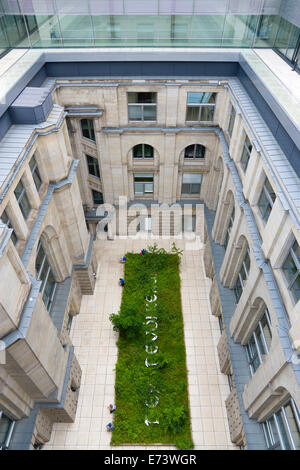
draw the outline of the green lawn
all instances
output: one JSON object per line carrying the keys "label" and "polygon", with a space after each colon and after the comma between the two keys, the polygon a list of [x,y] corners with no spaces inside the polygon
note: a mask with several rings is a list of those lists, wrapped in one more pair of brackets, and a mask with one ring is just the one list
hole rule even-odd
{"label": "green lawn", "polygon": [[[110,316],[116,330],[120,332],[118,343],[118,360],[116,366],[115,402],[117,407],[114,419],[115,428],[112,434],[112,445],[129,444],[173,444],[182,449],[192,449],[188,398],[186,362],[181,305],[179,267],[180,255],[161,252],[154,248],[154,253],[147,252],[145,255],[126,253],[127,260],[125,266],[125,285],[119,314]],[[153,343],[153,336],[146,334],[146,316],[156,316],[158,325],[155,332],[159,338]],[[153,298],[155,285],[157,290],[157,301],[150,304],[146,314],[146,296]],[[155,344],[159,348],[156,354],[146,354],[145,343],[152,349]],[[160,398],[157,406],[153,407],[154,395],[151,389],[160,392],[155,394]],[[159,364],[154,367],[145,367],[146,356],[150,362]],[[145,425],[145,417],[150,421],[158,420],[159,424]],[[156,275],[157,283],[152,282]],[[145,405],[146,400],[150,406]]]}

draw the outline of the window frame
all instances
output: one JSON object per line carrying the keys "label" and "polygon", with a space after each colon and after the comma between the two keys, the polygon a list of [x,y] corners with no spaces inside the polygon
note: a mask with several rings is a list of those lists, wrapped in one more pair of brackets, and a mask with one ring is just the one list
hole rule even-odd
{"label": "window frame", "polygon": [[[247,354],[248,362],[252,377],[263,361],[262,356],[268,354],[270,349],[266,339],[263,327],[262,320],[266,318],[267,323],[270,333],[271,339],[272,341],[272,329],[270,316],[267,308],[265,308],[260,318],[252,332],[245,346]],[[251,358],[250,351],[250,342],[253,337],[256,350],[256,354]],[[262,340],[263,352],[262,352],[258,341],[257,330],[259,329]],[[258,358],[259,362],[258,366],[255,368],[255,359]]]}
{"label": "window frame", "polygon": [[[184,148],[184,161],[187,160],[195,160],[193,159],[200,160],[198,159],[203,160],[205,159],[206,150],[206,147],[201,144],[191,144]],[[194,147],[193,151],[193,155],[191,157],[187,156],[186,155],[186,150],[192,146]],[[201,150],[201,154],[203,154],[204,155],[198,156],[196,156],[197,151],[197,147],[199,147]],[[202,150],[203,149],[205,150]]]}
{"label": "window frame", "polygon": [[[34,181],[37,192],[39,193],[40,190],[43,183],[42,179],[40,174],[38,165],[36,161],[35,155],[33,155],[29,162],[29,167],[31,171],[32,176]],[[37,185],[36,178],[40,181],[38,183]],[[32,164],[33,162],[33,166]]]}
{"label": "window frame", "polygon": [[[198,195],[200,196],[203,178],[203,173],[194,173],[184,172],[183,174],[182,172],[181,190],[181,195]],[[195,183],[183,183],[184,175],[196,175],[194,174],[202,176],[201,177],[200,182]],[[192,192],[192,185],[199,185],[199,192]],[[184,184],[186,187],[187,185],[190,187],[190,191],[188,192],[183,192],[183,188]]]}
{"label": "window frame", "polygon": [[[134,189],[134,195],[138,196],[142,196],[154,194],[154,173],[134,173],[133,177]],[[152,175],[152,181],[136,181],[136,178],[139,178],[139,174],[140,175],[148,175]],[[143,184],[143,191],[142,193],[138,192],[136,192],[136,183]],[[145,191],[145,186],[146,184],[150,184],[152,183],[152,187],[152,191]],[[140,178],[142,178],[144,177],[142,176],[140,176]],[[144,176],[145,179],[147,176]],[[148,177],[149,178],[151,177],[149,176]]]}
{"label": "window frame", "polygon": [[[186,114],[185,119],[186,122],[206,122],[210,123],[214,121],[215,109],[217,98],[217,92],[190,92],[192,91],[188,92],[187,93]],[[189,95],[196,94],[202,93],[204,95],[207,93],[211,93],[211,95],[214,95],[214,103],[209,103],[189,102]],[[212,116],[210,120],[205,120],[201,119],[203,110],[203,108],[207,108],[212,109]],[[198,117],[196,120],[192,119],[188,119],[189,108],[198,108]]]}
{"label": "window frame", "polygon": [[[148,144],[142,143],[134,146],[132,150],[132,159],[133,157],[134,161],[139,160],[153,160],[154,158],[154,150],[153,146],[152,146]],[[140,157],[134,156],[134,149],[138,147],[138,146],[142,146],[142,156]],[[145,146],[147,146],[152,149],[152,156],[150,157],[145,156]]]}
{"label": "window frame", "polygon": [[[286,406],[290,404],[293,412],[295,423],[300,437],[300,417],[299,412],[295,403],[292,397],[286,401],[271,414],[262,424],[263,431],[265,438],[268,450],[274,450],[280,446],[280,450],[300,450],[296,448],[294,439],[291,430],[290,425],[285,409]],[[286,449],[284,442],[284,437],[281,429],[278,422],[278,416],[281,412],[285,426],[286,436],[288,439],[291,449]],[[273,419],[275,425],[279,440],[275,440],[270,420]]]}
{"label": "window frame", "polygon": [[[101,191],[98,191],[94,189],[91,190],[92,192],[93,203],[96,205],[100,205],[104,203],[104,199],[103,194]],[[100,203],[99,201],[99,203],[95,201],[95,193],[101,194],[102,195],[102,199]]]}
{"label": "window frame", "polygon": [[[268,178],[266,177],[264,181],[263,187],[258,200],[257,205],[259,209],[262,219],[266,224],[268,220],[274,204],[276,200],[276,194]],[[267,205],[263,213],[260,202],[261,201],[263,196],[265,196],[267,200]],[[273,200],[266,185],[267,184],[269,184],[275,196],[274,202]]]}
{"label": "window frame", "polygon": [[233,105],[231,103],[231,108],[229,121],[228,124],[227,131],[230,137],[231,138],[232,138],[233,130],[235,122],[236,116],[236,111]]}
{"label": "window frame", "polygon": [[[243,292],[246,280],[248,279],[251,266],[250,250],[248,246],[240,268],[235,284],[233,288],[236,299],[236,304],[238,304]],[[246,261],[247,255],[249,258],[249,272],[246,265]],[[238,292],[237,285],[239,283],[240,283],[241,291],[240,293]],[[245,279],[243,279],[242,272],[243,271],[244,271],[245,277]]]}
{"label": "window frame", "polygon": [[[87,166],[89,175],[93,176],[99,179],[100,179],[100,172],[99,163],[97,158],[87,154],[85,154],[86,158]],[[91,167],[93,167],[94,171],[96,169],[95,173],[91,173],[90,168]],[[91,159],[90,163],[89,160],[89,159]],[[95,174],[96,173],[98,174]]]}
{"label": "window frame", "polygon": [[[39,292],[42,294],[42,299],[44,303],[46,310],[50,313],[52,307],[55,294],[57,286],[57,282],[54,275],[46,253],[42,244],[41,241],[39,241],[36,253],[36,258],[35,258],[36,262],[41,248],[44,253],[42,259],[39,269],[36,274],[36,279],[42,281]],[[49,297],[45,292],[48,281],[50,274],[51,274],[54,280],[54,286]],[[43,271],[46,262],[48,267],[46,265],[46,273],[44,278],[42,280],[40,277]],[[45,303],[44,295],[47,299],[47,303]]]}
{"label": "window frame", "polygon": [[[297,303],[300,299],[300,295],[298,299],[295,296],[292,289],[293,285],[296,283],[298,277],[300,277],[300,261],[297,256],[295,252],[294,247],[295,243],[297,244],[300,249],[298,242],[295,238],[294,240],[291,247],[288,252],[287,256],[285,258],[283,264],[282,262],[281,270],[285,280],[287,287],[294,302],[295,303]],[[290,256],[291,257],[295,265],[296,269],[295,273],[291,279],[289,280],[286,275],[283,268],[289,257]]]}
{"label": "window frame", "polygon": [[[240,160],[240,164],[242,169],[244,173],[246,173],[248,166],[251,154],[253,147],[252,143],[247,134],[245,134],[245,136],[242,151]],[[249,147],[247,145],[248,141],[249,143]],[[249,148],[250,147],[251,147],[250,151]]]}
{"label": "window frame", "polygon": [[228,245],[231,232],[233,224],[234,224],[235,216],[235,204],[233,204],[233,205],[227,228],[226,231],[226,232],[223,245],[225,248],[226,251]]}
{"label": "window frame", "polygon": [[[157,120],[157,92],[127,92],[127,100],[128,120],[130,122],[145,122],[143,121],[150,122],[156,122]],[[137,94],[141,93],[146,94],[150,94],[155,95],[155,102],[148,103],[130,102],[129,101],[129,95],[134,93]],[[130,118],[130,114],[129,110],[131,106],[132,107],[134,106],[139,106],[141,110],[141,119],[134,119]],[[148,107],[155,107],[155,118],[151,119],[145,119],[145,109],[143,109]]]}
{"label": "window frame", "polygon": [[[92,119],[84,118],[80,120],[81,131],[82,137],[96,143],[95,131],[94,124],[94,120]],[[87,132],[89,135],[90,136],[85,136],[84,133],[83,125],[83,121],[86,121],[87,123]],[[92,123],[92,126],[89,124]]]}
{"label": "window frame", "polygon": [[[26,191],[25,187],[22,181],[22,179],[20,179],[14,190],[14,194],[23,216],[25,220],[27,220],[29,216],[32,209],[32,207],[28,197]],[[24,199],[26,199],[29,207],[29,210],[27,214],[26,211],[24,208],[23,203]],[[16,194],[17,189],[20,184],[22,188],[19,195]]]}

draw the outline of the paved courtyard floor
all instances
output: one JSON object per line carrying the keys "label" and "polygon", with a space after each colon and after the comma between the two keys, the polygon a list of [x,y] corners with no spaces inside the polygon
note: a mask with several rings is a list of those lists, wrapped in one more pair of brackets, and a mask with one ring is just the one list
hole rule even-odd
{"label": "paved courtyard floor", "polygon": [[[82,380],[80,390],[78,407],[75,422],[70,424],[60,423],[54,424],[51,439],[44,448],[49,450],[94,449],[171,449],[176,447],[166,446],[110,446],[111,435],[104,427],[112,420],[107,406],[114,401],[115,364],[117,360],[117,351],[116,342],[118,335],[112,328],[109,318],[109,314],[118,312],[121,301],[122,288],[117,283],[123,272],[123,265],[119,263],[120,257],[127,251],[138,252],[155,241],[135,240],[95,241],[95,247],[99,263],[94,296],[83,296],[80,314],[74,318],[70,335],[75,347],[75,352],[82,369]],[[226,376],[221,374],[217,354],[217,345],[220,335],[218,319],[211,314],[209,299],[210,280],[205,277],[202,251],[185,250],[185,241],[175,240],[177,247],[184,250],[181,265],[181,293],[187,361],[192,434],[195,449],[236,449],[230,439],[224,399],[229,395],[229,388]],[[161,238],[156,241],[159,247],[163,247],[169,250],[174,240],[165,240]]]}

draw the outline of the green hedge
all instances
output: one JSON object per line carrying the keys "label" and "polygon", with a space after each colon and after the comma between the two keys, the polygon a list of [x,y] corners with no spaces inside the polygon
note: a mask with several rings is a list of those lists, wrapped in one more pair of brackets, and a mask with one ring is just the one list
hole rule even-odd
{"label": "green hedge", "polygon": [[[116,381],[115,385],[116,407],[114,422],[115,428],[112,434],[112,445],[129,444],[174,444],[181,449],[191,449],[193,445],[191,438],[186,363],[181,306],[179,269],[180,253],[175,249],[169,254],[155,247],[144,255],[130,253],[126,253],[125,277],[120,314],[112,314],[110,318],[116,331],[120,332],[118,343],[118,360],[116,366]],[[155,344],[159,347],[158,353],[152,356],[146,353],[145,348],[146,340],[145,317],[152,313],[158,317],[158,329],[154,332],[159,336]],[[152,294],[154,272],[157,279],[157,306],[155,312],[146,310],[145,297]],[[159,404],[154,408],[147,408],[145,402],[149,394],[149,383],[159,392]],[[155,359],[159,363],[158,367],[145,367],[146,357]],[[146,426],[144,422],[146,415],[149,420],[158,419],[161,424]]]}

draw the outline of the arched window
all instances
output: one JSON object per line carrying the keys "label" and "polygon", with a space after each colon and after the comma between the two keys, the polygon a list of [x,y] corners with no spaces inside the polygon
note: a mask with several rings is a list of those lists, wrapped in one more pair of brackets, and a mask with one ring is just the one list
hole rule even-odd
{"label": "arched window", "polygon": [[294,401],[291,397],[287,402],[280,407],[267,419],[262,424],[265,437],[268,449],[277,450],[300,450],[300,414]]}
{"label": "arched window", "polygon": [[230,235],[232,227],[234,222],[235,214],[235,206],[233,205],[229,221],[225,236],[224,243],[225,250],[227,248]]}
{"label": "arched window", "polygon": [[186,159],[201,158],[205,158],[205,148],[203,145],[199,144],[193,144],[186,147],[184,153],[184,158]]}
{"label": "arched window", "polygon": [[244,258],[242,262],[241,267],[238,274],[234,288],[235,298],[236,296],[236,302],[238,303],[243,291],[245,283],[248,278],[250,269],[250,251],[247,243],[247,247]]}
{"label": "arched window", "polygon": [[258,323],[252,333],[246,345],[247,354],[251,375],[253,375],[258,368],[262,362],[263,355],[268,354],[270,347],[272,339],[272,333],[270,316],[267,308],[265,308]]}
{"label": "arched window", "polygon": [[37,280],[42,280],[40,291],[42,294],[43,301],[47,310],[50,311],[52,304],[56,288],[56,282],[45,252],[41,242],[39,242],[37,252],[35,268],[36,268]]}
{"label": "arched window", "polygon": [[133,147],[133,158],[140,159],[146,159],[151,158],[151,160],[154,156],[154,151],[153,147],[147,144],[139,144]]}

